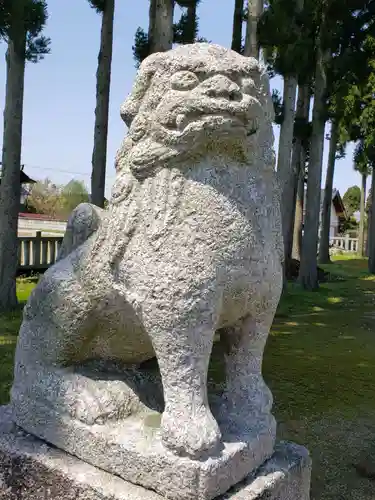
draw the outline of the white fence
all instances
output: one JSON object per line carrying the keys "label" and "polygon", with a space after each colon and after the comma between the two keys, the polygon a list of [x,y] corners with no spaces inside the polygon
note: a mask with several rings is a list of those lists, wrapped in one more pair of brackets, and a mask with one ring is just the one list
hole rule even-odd
{"label": "white fence", "polygon": [[42,237],[41,232],[37,232],[35,237],[19,237],[19,261],[18,266],[19,270],[39,271],[46,270],[50,265],[54,264],[63,239],[61,236],[57,237]]}
{"label": "white fence", "polygon": [[354,252],[354,253],[358,251],[358,238],[351,238],[347,235],[348,236],[337,236],[330,239],[330,246],[337,249],[348,252]]}

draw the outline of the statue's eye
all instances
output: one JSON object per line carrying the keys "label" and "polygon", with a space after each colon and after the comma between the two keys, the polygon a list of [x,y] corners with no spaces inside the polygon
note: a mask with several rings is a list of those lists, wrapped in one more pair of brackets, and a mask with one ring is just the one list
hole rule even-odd
{"label": "statue's eye", "polygon": [[187,71],[179,71],[172,76],[171,83],[172,89],[184,91],[193,89],[199,84],[199,80],[197,76],[193,72]]}

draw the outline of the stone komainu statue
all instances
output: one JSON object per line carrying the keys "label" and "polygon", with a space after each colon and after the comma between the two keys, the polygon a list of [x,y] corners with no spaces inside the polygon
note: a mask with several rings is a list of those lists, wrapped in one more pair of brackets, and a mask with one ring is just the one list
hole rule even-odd
{"label": "stone komainu statue", "polygon": [[[15,376],[11,399],[16,422],[28,431],[94,464],[147,486],[147,480],[133,471],[137,453],[142,454],[133,442],[141,439],[148,404],[137,384],[128,382],[141,363],[156,356],[162,380],[165,411],[153,435],[159,451],[157,454],[200,464],[207,458],[231,455],[230,447],[225,448],[226,435],[237,436],[237,441],[258,443],[261,435],[266,436],[260,450],[248,452],[232,475],[244,475],[272,453],[276,425],[271,414],[272,397],[261,376],[263,350],[282,289],[282,259],[279,201],[274,171],[272,109],[267,76],[256,61],[215,45],[195,44],[151,56],[140,67],[132,92],[121,108],[121,115],[129,129],[116,157],[117,177],[108,211],[81,205],[71,216],[59,261],[46,272],[26,304],[16,353]],[[207,394],[207,372],[215,332],[218,330],[225,347],[226,385],[214,418]],[[122,439],[121,446],[132,450],[132,466],[114,459],[113,428]],[[151,486],[160,492],[168,491],[169,486]],[[133,441],[125,446],[126,439],[134,431]],[[126,381],[119,374],[122,370],[129,375]],[[104,441],[111,444],[108,456]]]}

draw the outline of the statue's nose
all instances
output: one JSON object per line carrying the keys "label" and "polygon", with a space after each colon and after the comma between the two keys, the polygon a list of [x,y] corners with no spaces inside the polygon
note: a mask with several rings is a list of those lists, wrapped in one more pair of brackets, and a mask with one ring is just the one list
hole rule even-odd
{"label": "statue's nose", "polygon": [[216,75],[205,80],[199,87],[199,90],[205,95],[209,97],[216,98],[224,98],[231,101],[241,101],[242,95],[240,88],[237,84],[224,75]]}

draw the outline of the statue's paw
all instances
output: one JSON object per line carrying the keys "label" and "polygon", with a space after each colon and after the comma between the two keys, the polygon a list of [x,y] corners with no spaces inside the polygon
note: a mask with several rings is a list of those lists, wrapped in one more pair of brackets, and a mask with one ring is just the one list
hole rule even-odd
{"label": "statue's paw", "polygon": [[76,399],[72,407],[72,416],[78,420],[88,425],[99,424],[103,424],[111,420],[117,420],[125,418],[131,414],[134,401],[127,387],[121,382],[90,381],[85,387],[80,388],[80,392],[76,394]]}
{"label": "statue's paw", "polygon": [[175,409],[172,411],[165,410],[163,414],[161,426],[162,434],[162,442],[168,449],[181,456],[186,456],[197,459],[203,456],[215,454],[220,449],[221,441],[221,434],[217,423],[207,407],[202,407],[193,413],[186,412],[186,409],[179,411]]}

